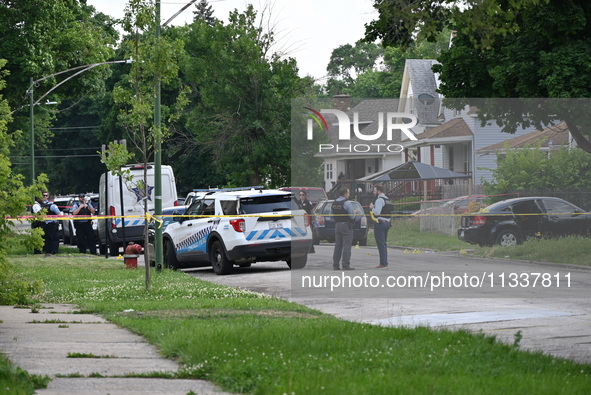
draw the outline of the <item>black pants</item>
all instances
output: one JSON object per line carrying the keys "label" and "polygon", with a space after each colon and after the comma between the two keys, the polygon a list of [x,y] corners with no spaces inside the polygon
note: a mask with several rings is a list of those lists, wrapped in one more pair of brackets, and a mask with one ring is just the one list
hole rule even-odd
{"label": "black pants", "polygon": [[44,233],[44,252],[47,254],[57,254],[59,250],[59,226],[57,222],[50,223],[46,223],[43,225]]}
{"label": "black pants", "polygon": [[77,243],[78,248],[80,253],[86,253],[87,248],[91,254],[96,255],[96,243],[93,230],[91,221],[87,220],[75,220],[74,223],[76,229]]}

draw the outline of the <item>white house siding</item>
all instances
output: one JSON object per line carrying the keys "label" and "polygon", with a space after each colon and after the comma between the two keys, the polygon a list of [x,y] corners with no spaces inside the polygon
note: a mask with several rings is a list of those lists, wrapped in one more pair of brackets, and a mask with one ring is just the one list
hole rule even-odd
{"label": "white house siding", "polygon": [[481,184],[483,180],[492,181],[492,169],[497,168],[496,158],[496,154],[478,155],[478,150],[487,146],[535,131],[535,126],[524,130],[519,127],[515,134],[510,134],[501,132],[500,127],[493,123],[488,123],[484,126],[480,126],[480,121],[477,119],[472,119],[474,134],[474,143],[473,147],[474,151],[473,179],[475,184]]}

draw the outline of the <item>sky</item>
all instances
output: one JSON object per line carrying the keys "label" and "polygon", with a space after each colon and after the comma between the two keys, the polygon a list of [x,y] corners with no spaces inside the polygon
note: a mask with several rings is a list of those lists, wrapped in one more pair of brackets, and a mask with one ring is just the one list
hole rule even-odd
{"label": "sky", "polygon": [[[322,83],[332,51],[342,45],[353,44],[364,36],[365,24],[377,18],[377,13],[372,6],[374,0],[207,0],[213,10],[213,16],[227,22],[229,13],[235,9],[241,12],[245,10],[247,4],[252,4],[258,10],[270,7],[269,19],[265,20],[275,27],[277,41],[276,50],[296,59],[301,77],[310,75]],[[115,18],[122,18],[128,0],[87,0],[87,4],[94,6],[97,10]],[[161,18],[164,23],[191,0],[161,0]],[[195,6],[191,5],[171,22],[172,25],[183,25],[192,21]]]}

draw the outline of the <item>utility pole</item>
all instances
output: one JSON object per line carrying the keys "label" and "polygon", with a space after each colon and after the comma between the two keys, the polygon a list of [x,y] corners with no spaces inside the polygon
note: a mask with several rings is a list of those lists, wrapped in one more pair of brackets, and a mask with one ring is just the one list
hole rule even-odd
{"label": "utility pole", "polygon": [[34,156],[35,152],[34,143],[34,99],[33,95],[34,89],[34,82],[32,76],[30,79],[30,87],[28,91],[29,97],[29,106],[30,128],[30,185],[33,185],[35,178],[35,161]]}
{"label": "utility pole", "polygon": [[[156,73],[154,119],[156,136],[155,141],[155,210],[154,214],[157,219],[161,219],[162,211],[162,186],[161,163],[161,80],[158,69]],[[155,253],[155,261],[156,271],[161,271],[163,264],[163,243],[162,232],[163,230],[161,226],[156,226],[154,243]],[[160,0],[156,0],[156,20],[157,24],[155,33],[156,45],[158,45],[160,39],[161,29],[160,15],[161,13]]]}

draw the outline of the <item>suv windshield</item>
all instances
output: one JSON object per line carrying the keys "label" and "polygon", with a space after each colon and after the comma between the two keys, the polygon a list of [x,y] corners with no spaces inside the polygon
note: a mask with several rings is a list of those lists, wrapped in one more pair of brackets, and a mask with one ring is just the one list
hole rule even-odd
{"label": "suv windshield", "polygon": [[240,199],[240,214],[254,214],[278,211],[287,211],[292,209],[294,203],[291,195],[287,194],[283,195],[262,196],[256,197],[246,197]]}

